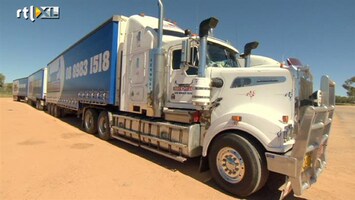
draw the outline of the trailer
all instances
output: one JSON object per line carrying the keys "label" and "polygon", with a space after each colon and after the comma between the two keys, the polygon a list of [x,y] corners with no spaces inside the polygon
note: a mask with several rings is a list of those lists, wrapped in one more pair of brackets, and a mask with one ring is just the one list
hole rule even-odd
{"label": "trailer", "polygon": [[116,79],[117,72],[118,54],[119,46],[124,45],[120,41],[120,37],[123,37],[119,31],[124,30],[124,25],[118,23],[127,18],[119,16],[115,16],[106,22],[72,46],[48,64],[48,77],[47,81],[48,86],[47,101],[49,112],[57,116],[61,115],[63,109],[68,109],[76,111],[80,113],[89,106],[90,107],[101,106],[105,107],[110,106],[117,106],[118,98],[116,95],[120,94],[116,90],[116,83],[120,84]]}
{"label": "trailer", "polygon": [[322,77],[320,90],[313,91],[313,81],[310,69],[306,67],[297,59],[291,58],[281,62],[262,56],[251,55],[252,50],[258,47],[257,41],[245,44],[244,53],[241,53],[229,43],[208,35],[218,25],[218,19],[212,17],[201,22],[198,36],[190,33],[192,31],[180,29],[176,24],[163,20],[163,2],[159,1],[160,10],[159,19],[141,14],[129,17],[121,16],[114,16],[67,49],[48,64],[46,105],[50,114],[60,118],[65,112],[73,112],[82,118],[82,124],[85,131],[91,134],[97,134],[101,139],[106,140],[114,138],[181,162],[193,157],[201,157],[200,170],[210,169],[213,178],[221,188],[240,197],[248,196],[262,188],[268,179],[270,171],[281,174],[286,178],[281,196],[285,196],[291,187],[296,195],[300,195],[315,182],[326,165],[326,149],[334,111],[335,83],[327,76]]}
{"label": "trailer", "polygon": [[13,91],[12,89],[13,99],[15,101],[27,101],[28,93],[28,78],[26,77],[22,78],[13,80]]}
{"label": "trailer", "polygon": [[28,103],[33,106],[36,106],[37,109],[43,110],[45,107],[46,96],[47,90],[47,68],[45,67],[35,72],[28,77]]}

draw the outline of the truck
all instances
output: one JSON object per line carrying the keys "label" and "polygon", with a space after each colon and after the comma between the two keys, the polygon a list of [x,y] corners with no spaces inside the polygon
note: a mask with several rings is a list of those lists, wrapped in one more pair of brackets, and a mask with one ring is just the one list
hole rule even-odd
{"label": "truck", "polygon": [[28,78],[26,77],[22,78],[21,78],[13,80],[13,91],[12,89],[13,99],[15,101],[25,101],[27,100],[28,92]]}
{"label": "truck", "polygon": [[280,62],[271,58],[250,54],[258,45],[258,41],[246,44],[242,54],[229,43],[211,36],[211,30],[216,28],[219,19],[212,17],[200,22],[198,35],[182,29],[175,24],[164,20],[163,1],[159,0],[159,18],[139,14],[128,17],[120,15],[114,16],[92,31],[48,63],[46,105],[49,114],[60,118],[65,112],[75,112],[82,120],[83,129],[90,134],[97,134],[103,140],[116,139],[178,161],[183,162],[190,158],[200,157],[200,171],[210,170],[212,177],[219,187],[239,197],[245,197],[254,193],[264,186],[270,173],[280,174],[285,178],[281,196],[285,196],[292,189],[295,195],[300,195],[316,181],[327,164],[326,152],[335,106],[335,83],[327,76],[322,76],[319,90],[313,90],[313,78],[309,68],[293,57]]}
{"label": "truck", "polygon": [[45,67],[35,72],[28,77],[28,104],[34,106],[38,109],[43,110],[45,107],[45,102],[47,90],[47,68]]}

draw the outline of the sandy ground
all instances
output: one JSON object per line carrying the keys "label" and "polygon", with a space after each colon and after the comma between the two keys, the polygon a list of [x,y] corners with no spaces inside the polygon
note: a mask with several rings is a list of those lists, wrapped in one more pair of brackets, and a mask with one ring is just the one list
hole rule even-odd
{"label": "sandy ground", "polygon": [[[0,199],[141,199],[236,199],[220,190],[211,179],[209,172],[199,173],[198,168],[199,159],[192,159],[183,164],[118,141],[105,142],[80,130],[80,120],[73,117],[57,119],[41,111],[37,111],[25,103],[15,102],[7,98],[0,98]],[[314,185],[299,198],[291,197],[287,199],[353,199],[355,188],[355,133],[354,129],[355,115],[355,107],[337,107],[332,133],[328,147],[329,163],[327,168],[315,185]],[[275,199],[269,189],[265,188],[247,199]]]}

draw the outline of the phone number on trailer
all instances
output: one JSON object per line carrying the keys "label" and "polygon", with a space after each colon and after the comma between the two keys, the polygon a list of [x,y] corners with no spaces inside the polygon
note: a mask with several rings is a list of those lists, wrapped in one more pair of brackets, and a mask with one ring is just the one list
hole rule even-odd
{"label": "phone number on trailer", "polygon": [[102,53],[92,56],[89,60],[87,59],[78,62],[73,65],[66,68],[65,77],[66,80],[82,77],[92,74],[94,74],[102,72],[109,70],[110,64],[110,52],[111,51],[107,50]]}

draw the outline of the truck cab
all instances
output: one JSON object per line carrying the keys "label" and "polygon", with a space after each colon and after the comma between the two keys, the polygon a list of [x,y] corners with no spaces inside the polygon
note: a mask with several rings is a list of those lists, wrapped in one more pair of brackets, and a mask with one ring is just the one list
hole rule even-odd
{"label": "truck cab", "polygon": [[[198,36],[186,38],[177,41],[176,45],[167,47],[168,51],[168,75],[167,84],[169,87],[167,88],[166,107],[171,108],[176,108],[195,109],[195,108],[192,102],[192,80],[198,76],[199,54],[199,45]],[[212,37],[208,39],[208,51],[206,59],[208,64],[208,70],[210,71],[214,68],[236,68],[240,67],[237,59],[238,53],[237,49],[225,42]],[[187,56],[189,57],[187,59],[183,58]],[[190,43],[187,48],[187,43]]]}

